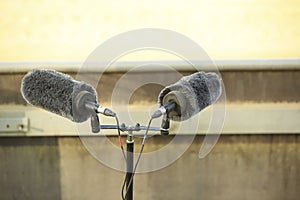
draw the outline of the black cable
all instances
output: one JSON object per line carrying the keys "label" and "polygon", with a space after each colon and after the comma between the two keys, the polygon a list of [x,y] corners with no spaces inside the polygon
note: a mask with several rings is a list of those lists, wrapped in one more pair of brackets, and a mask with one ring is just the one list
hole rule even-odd
{"label": "black cable", "polygon": [[[122,200],[125,200],[124,193],[125,183],[126,185],[127,173],[126,175],[122,186],[121,193]],[[127,195],[127,192],[126,193]]]}
{"label": "black cable", "polygon": [[115,119],[117,124],[118,136],[119,141],[121,150],[125,161],[125,163],[127,159],[126,158],[122,142],[121,134],[120,133],[120,129],[119,120],[117,116],[118,115],[115,115]]}
{"label": "black cable", "polygon": [[[149,129],[152,122],[152,117],[149,121],[146,131],[144,135],[141,148],[135,165],[133,170],[131,179],[130,180],[128,185],[130,186],[133,180],[133,178],[134,176],[138,165],[143,151],[144,149],[145,144],[148,134]],[[123,183],[122,190],[122,199],[125,200],[127,196],[128,192],[128,189],[126,192],[124,197],[124,191],[127,175],[126,175]]]}
{"label": "black cable", "polygon": [[[123,158],[124,156],[125,164],[128,163],[126,162],[127,160],[124,150],[122,142],[121,134],[120,133],[120,129],[119,120],[117,116],[118,115],[115,115],[115,119],[117,124],[118,137],[120,146],[122,152]],[[124,194],[123,190],[124,192],[125,180],[122,187],[122,189],[121,194],[122,200],[125,200]],[[126,178],[125,179],[126,181]]]}
{"label": "black cable", "polygon": [[[124,156],[125,164],[128,163],[126,162],[127,160],[124,150],[122,142],[121,134],[120,133],[120,129],[119,120],[117,116],[118,115],[115,115],[115,119],[117,124],[118,137],[120,146],[122,152],[123,158]],[[125,200],[124,193],[125,180],[122,187],[121,195],[122,199],[123,200]],[[125,179],[126,181],[126,178]]]}

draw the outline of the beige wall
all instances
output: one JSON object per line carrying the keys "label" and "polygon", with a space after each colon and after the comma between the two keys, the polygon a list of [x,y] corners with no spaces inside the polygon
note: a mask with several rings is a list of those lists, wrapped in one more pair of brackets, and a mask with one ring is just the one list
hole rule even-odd
{"label": "beige wall", "polygon": [[299,22],[300,12],[300,1],[294,0],[277,0],[273,1],[263,0],[216,0],[212,1],[208,0],[176,1],[167,0],[163,1],[149,1],[145,0],[131,1],[100,1],[68,0],[64,1],[54,0],[22,0],[18,1],[2,0],[0,4],[0,61],[83,61],[93,49],[107,39],[122,32],[134,29],[148,27],[155,27],[174,30],[183,34],[194,40],[204,48],[210,56],[216,59],[231,58],[288,58],[300,56],[300,26]]}

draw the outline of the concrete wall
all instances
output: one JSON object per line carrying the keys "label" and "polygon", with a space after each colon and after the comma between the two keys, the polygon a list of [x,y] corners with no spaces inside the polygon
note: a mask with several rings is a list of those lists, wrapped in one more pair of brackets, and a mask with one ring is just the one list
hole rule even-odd
{"label": "concrete wall", "polygon": [[[254,102],[298,102],[300,99],[299,87],[300,89],[300,70],[289,70],[267,71],[222,71],[221,75],[225,86],[227,102],[245,102],[249,101]],[[0,94],[7,94],[0,97],[0,104],[9,104],[13,103],[27,105],[20,92],[20,87],[22,79],[25,73],[13,73],[0,74]],[[110,99],[116,83],[124,73],[105,73],[102,76],[97,89],[101,103],[110,103]],[[156,102],[157,96],[162,88],[162,86],[153,84],[149,85],[145,85],[137,89],[131,99],[131,103],[148,102]],[[159,82],[167,78],[172,79],[172,73],[168,72],[148,72],[146,73],[141,73],[131,74],[132,79],[137,81],[146,79],[155,77],[156,81]],[[89,80],[92,82],[98,79],[100,75],[87,73],[80,76],[83,80]],[[77,73],[69,73],[67,73],[75,77]],[[127,83],[130,87],[133,82],[129,81]],[[187,72],[183,75],[191,74],[193,72]],[[178,79],[174,79],[171,83],[176,82]],[[126,90],[125,85],[123,90]]]}
{"label": "concrete wall", "polygon": [[21,199],[60,199],[61,194],[60,179],[60,158],[57,138],[2,138],[0,140],[0,199],[4,200]]}
{"label": "concrete wall", "polygon": [[[135,199],[145,200],[198,199],[216,200],[221,199],[229,200],[236,199],[293,200],[299,199],[300,193],[300,134],[280,134],[262,134],[248,135],[244,134],[222,135],[211,153],[200,161],[198,155],[204,136],[197,135],[193,143],[187,150],[175,163],[159,171],[137,175],[134,184],[134,191]],[[98,162],[84,147],[78,137],[0,137],[0,200],[26,199],[24,200],[57,199],[68,200],[121,199],[120,194],[124,174],[109,168]],[[227,94],[227,102],[233,104],[237,102],[253,102],[257,104],[268,102],[272,102],[299,103],[300,74],[299,70],[290,70],[270,71],[221,71]],[[16,105],[25,104],[20,93],[20,83],[24,73],[7,74],[0,74],[0,105],[10,104],[12,108]],[[133,98],[132,103],[143,101],[156,101],[156,96],[160,89],[157,85],[148,85],[139,89]],[[98,88],[101,93],[102,101],[108,102],[115,83],[123,73],[116,73],[103,76],[107,80],[106,90],[103,91],[102,85]],[[157,136],[148,139],[145,151],[152,151],[169,143],[173,136],[163,137]],[[158,76],[154,74],[147,74],[159,78],[165,78],[165,75]],[[140,143],[138,139],[136,149],[140,148]],[[117,137],[110,137],[112,141]],[[136,75],[141,78],[141,73]]]}
{"label": "concrete wall", "polygon": [[[300,175],[300,135],[227,135],[221,137],[214,149],[209,156],[199,161],[198,156],[199,149],[203,140],[203,136],[197,136],[192,144],[180,159],[171,165],[161,170],[150,173],[137,175],[134,184],[134,193],[135,199],[145,200],[158,199],[170,200],[175,199],[215,200],[222,199],[244,199],[285,200],[299,199]],[[121,199],[120,192],[124,174],[109,168],[105,166],[92,157],[83,146],[80,140],[76,137],[24,138],[0,138],[0,196],[0,200],[25,199],[31,200],[48,199],[80,200],[107,199]],[[171,140],[171,136],[167,137],[155,137],[148,139],[146,151],[156,149],[161,145],[165,145]],[[137,142],[136,149],[140,148],[139,142]]]}

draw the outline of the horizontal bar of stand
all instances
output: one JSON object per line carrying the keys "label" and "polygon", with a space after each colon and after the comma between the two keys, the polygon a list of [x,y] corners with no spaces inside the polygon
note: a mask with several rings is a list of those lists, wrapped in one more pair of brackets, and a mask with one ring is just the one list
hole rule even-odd
{"label": "horizontal bar of stand", "polygon": [[[147,126],[128,126],[124,127],[120,126],[120,130],[124,132],[125,131],[134,131],[147,130]],[[100,129],[102,130],[107,129],[118,129],[118,126],[116,125],[100,125]],[[160,131],[161,129],[162,128],[156,127],[149,127],[149,131]]]}

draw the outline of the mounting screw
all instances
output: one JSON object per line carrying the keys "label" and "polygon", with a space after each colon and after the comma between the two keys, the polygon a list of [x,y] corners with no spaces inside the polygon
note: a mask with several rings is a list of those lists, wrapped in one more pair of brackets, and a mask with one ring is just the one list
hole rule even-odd
{"label": "mounting screw", "polygon": [[24,129],[24,125],[22,124],[18,124],[17,129],[21,131],[22,130]]}

